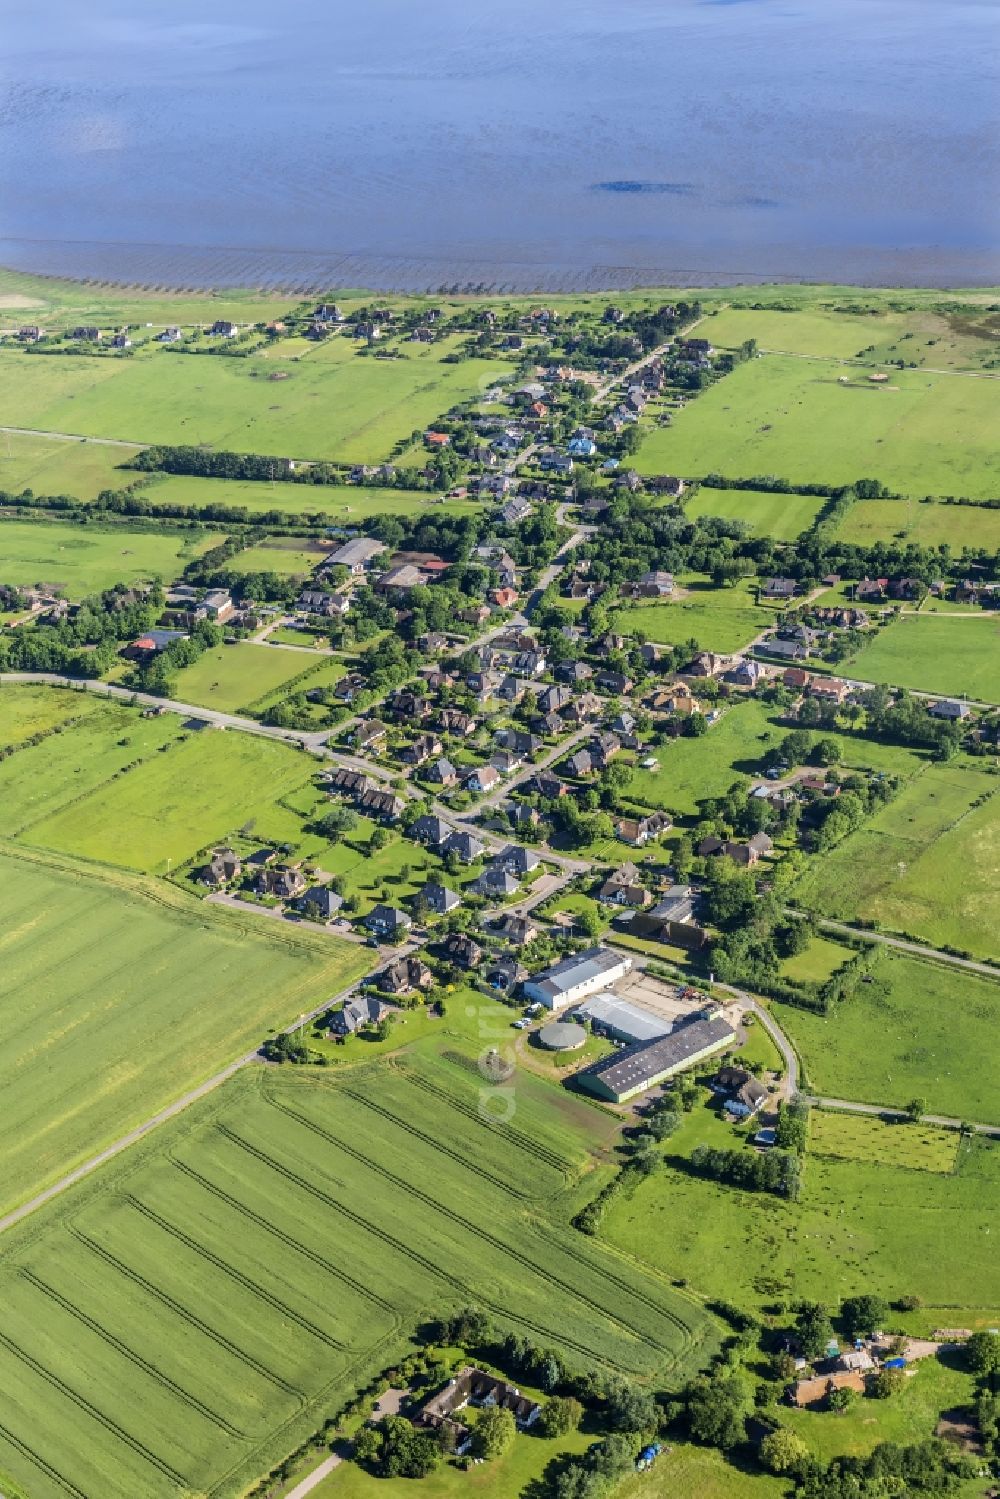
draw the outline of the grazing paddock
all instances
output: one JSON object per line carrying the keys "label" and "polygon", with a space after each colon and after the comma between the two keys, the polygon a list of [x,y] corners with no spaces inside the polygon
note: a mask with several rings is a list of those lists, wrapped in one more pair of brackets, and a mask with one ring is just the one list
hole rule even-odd
{"label": "grazing paddock", "polygon": [[243,574],[269,572],[288,577],[306,577],[323,561],[326,554],[323,549],[314,549],[297,545],[284,546],[273,542],[246,548],[231,559],[229,565],[232,571]]}
{"label": "grazing paddock", "polygon": [[956,1164],[961,1138],[956,1132],[921,1124],[890,1124],[873,1117],[828,1111],[820,1109],[811,1114],[809,1146],[811,1154],[845,1160],[867,1162],[945,1174],[951,1173]]}
{"label": "grazing paddock", "polygon": [[329,518],[329,524],[358,525],[375,514],[396,514],[403,516],[473,514],[482,508],[478,501],[449,499],[442,504],[438,492],[361,486],[209,479],[156,474],[142,489],[142,499],[153,506],[180,505],[242,507],[252,514],[320,514]]}
{"label": "grazing paddock", "polygon": [[586,1167],[596,1112],[527,1075],[519,1079],[516,1116],[482,1101],[483,1081],[469,1055],[425,1052],[397,1068],[385,1063],[338,1074],[335,1086],[314,1076],[258,1070],[241,1075],[106,1176],[99,1190],[76,1191],[27,1234],[12,1236],[3,1272],[5,1317],[0,1342],[0,1377],[12,1392],[0,1433],[0,1465],[38,1499],[64,1499],[59,1477],[81,1492],[166,1499],[185,1491],[235,1496],[403,1350],[408,1332],[421,1318],[472,1302],[583,1367],[615,1369],[629,1376],[683,1378],[718,1346],[714,1324],[701,1308],[662,1277],[569,1228],[559,1197]]}
{"label": "grazing paddock", "polygon": [[[948,1175],[877,1162],[808,1157],[800,1202],[791,1203],[767,1194],[724,1189],[683,1169],[689,1150],[709,1133],[703,1110],[696,1109],[668,1145],[666,1169],[650,1176],[630,1195],[614,1199],[601,1230],[608,1241],[675,1277],[686,1277],[702,1294],[726,1298],[746,1307],[762,1307],[775,1299],[813,1298],[828,1304],[867,1290],[891,1298],[904,1292],[916,1294],[930,1306],[1000,1306],[1000,1269],[995,1250],[995,1199],[1000,1186],[1000,1143],[979,1138],[961,1142],[956,1170]],[[735,1134],[720,1124],[710,1143],[733,1145]]]}
{"label": "grazing paddock", "polygon": [[993,935],[1000,920],[1000,858],[997,841],[1000,813],[996,779],[971,768],[930,765],[873,819],[820,859],[812,860],[794,889],[795,902],[839,920],[873,920],[888,929],[910,935],[939,947],[952,947],[984,958],[995,955]]}
{"label": "grazing paddock", "polygon": [[780,975],[797,982],[823,984],[852,957],[851,950],[836,942],[814,936],[803,951],[783,960],[780,966]]}
{"label": "grazing paddock", "polygon": [[175,700],[225,712],[237,713],[274,694],[310,669],[310,661],[296,652],[270,649],[244,641],[207,649],[192,665],[183,668],[176,676],[172,690]]}
{"label": "grazing paddock", "polygon": [[844,674],[868,681],[950,696],[960,695],[992,703],[1000,703],[1000,618],[991,612],[951,618],[943,615],[907,615],[878,632],[872,640],[840,666]]}
{"label": "grazing paddock", "polygon": [[822,497],[772,493],[737,489],[720,489],[704,486],[684,506],[685,513],[691,517],[716,516],[744,522],[755,535],[767,536],[780,541],[792,541],[813,524],[824,501]]}
{"label": "grazing paddock", "polygon": [[37,495],[54,496],[69,495],[82,500],[94,500],[101,490],[120,488],[136,476],[120,467],[131,455],[127,450],[84,441],[69,441],[20,433],[0,433],[0,491],[16,495],[28,487]]}
{"label": "grazing paddock", "polygon": [[60,726],[64,726],[87,717],[99,710],[99,702],[83,690],[61,689],[4,682],[0,687],[0,747],[5,748],[21,744],[36,734],[45,734]]}
{"label": "grazing paddock", "polygon": [[348,983],[366,964],[359,950],[348,944],[198,905],[177,891],[6,846],[0,854],[0,925],[5,979],[0,1011],[6,1041],[0,1061],[0,1084],[4,1099],[4,1128],[0,1154],[0,1205],[7,1209],[37,1192],[259,1041],[267,1029],[285,1023]]}
{"label": "grazing paddock", "polygon": [[706,320],[699,332],[718,348],[737,349],[748,339],[755,339],[761,350],[826,358],[853,359],[869,346],[893,341],[907,329],[908,318],[905,314],[883,311],[872,314],[838,313],[818,307],[807,307],[790,312],[766,309],[732,307],[724,309]]}
{"label": "grazing paddock", "polygon": [[1000,494],[1000,459],[994,438],[1000,411],[1000,381],[918,371],[892,371],[887,385],[871,385],[865,369],[846,371],[835,364],[770,354],[743,364],[677,413],[670,428],[651,428],[634,461],[640,473],[673,473],[696,478],[712,471],[735,477],[769,473],[792,481],[843,485],[868,475],[905,494],[963,494],[982,499]]}
{"label": "grazing paddock", "polygon": [[267,378],[275,362],[265,353],[242,358],[179,355],[160,350],[122,361],[69,356],[45,359],[0,349],[0,405],[8,424],[58,432],[118,438],[137,443],[199,445],[299,458],[373,462],[387,459],[394,445],[511,369],[500,361],[472,359],[444,365],[445,346],[408,345],[405,357],[387,362],[344,346],[335,357],[323,350],[288,369],[290,378],[277,383]]}
{"label": "grazing paddock", "polygon": [[186,563],[221,539],[204,532],[168,532],[163,534],[142,530],[57,522],[5,520],[0,521],[0,565],[3,582],[14,585],[46,584],[76,601],[118,583],[132,584],[158,577],[166,583],[176,578]]}
{"label": "grazing paddock", "polygon": [[[206,730],[169,741],[165,751],[151,756],[128,773],[108,781],[30,827],[30,843],[87,859],[160,875],[178,867],[208,845],[235,834],[249,822],[256,824],[256,837],[267,838],[271,814],[280,798],[310,782],[315,766],[311,758],[281,742],[236,732]],[[300,660],[294,652],[263,653]]]}
{"label": "grazing paddock", "polygon": [[826,1016],[774,1002],[774,1016],[793,1042],[801,1058],[810,1091],[825,1096],[903,1108],[916,1096],[925,1099],[931,1113],[1000,1125],[1000,1102],[994,1080],[1000,1059],[1000,983],[943,965],[894,954],[884,955],[872,970],[872,982],[859,984],[851,997],[833,1005]]}
{"label": "grazing paddock", "polygon": [[[962,506],[908,499],[904,500],[866,500],[854,502],[835,533],[838,540],[866,547],[895,540],[931,547],[947,544],[956,555],[966,548],[1000,550],[1000,510],[976,506]],[[943,608],[961,607],[945,601]]]}

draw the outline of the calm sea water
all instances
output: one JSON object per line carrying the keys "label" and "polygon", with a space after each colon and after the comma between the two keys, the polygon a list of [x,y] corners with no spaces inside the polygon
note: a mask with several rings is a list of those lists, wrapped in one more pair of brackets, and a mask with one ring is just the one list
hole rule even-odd
{"label": "calm sea water", "polygon": [[1000,2],[990,0],[332,0],[0,0],[0,263],[31,269],[182,285],[218,282],[295,285],[558,287],[799,278],[864,282],[966,284],[1000,281]]}

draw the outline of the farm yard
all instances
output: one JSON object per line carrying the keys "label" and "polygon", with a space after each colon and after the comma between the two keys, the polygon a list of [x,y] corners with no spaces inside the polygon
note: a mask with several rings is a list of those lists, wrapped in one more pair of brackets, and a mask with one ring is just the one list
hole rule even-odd
{"label": "farm yard", "polygon": [[801,1057],[809,1089],[821,1095],[904,1108],[913,1097],[926,1098],[929,1113],[1000,1125],[1000,1103],[994,1081],[999,1060],[998,1023],[1000,1016],[1000,981],[898,954],[886,954],[872,968],[871,981],[861,983],[849,997],[833,1005],[826,1016],[775,1001],[774,1016],[792,1040]]}
{"label": "farm yard", "polygon": [[[544,1083],[520,1079],[516,1123],[494,1123],[469,1055],[426,1049],[402,1066],[361,1069],[332,1087],[310,1076],[258,1071],[239,1076],[90,1189],[74,1190],[28,1234],[13,1233],[3,1269],[5,1320],[0,1342],[0,1375],[12,1393],[0,1432],[0,1465],[38,1499],[62,1497],[67,1479],[76,1491],[123,1499],[191,1491],[234,1496],[401,1350],[415,1320],[471,1301],[590,1367],[611,1367],[641,1378],[666,1367],[682,1377],[718,1345],[708,1314],[665,1280],[568,1228],[559,1209],[560,1196],[585,1166],[596,1115],[587,1105],[555,1097]],[[347,1268],[360,1262],[370,1267],[362,1282]]]}
{"label": "farm yard", "polygon": [[176,577],[185,564],[221,539],[203,531],[167,532],[159,534],[153,531],[91,524],[83,525],[49,521],[23,521],[4,519],[0,521],[0,553],[4,582],[13,585],[31,585],[43,583],[76,600],[119,583],[130,584],[159,577],[166,582]]}
{"label": "farm yard", "polygon": [[0,1152],[3,1207],[9,1208],[32,1195],[260,1040],[266,1030],[285,1023],[338,990],[364,969],[364,958],[350,945],[204,908],[166,886],[146,884],[5,844],[0,855],[1,937],[4,956],[4,997],[0,1005],[6,1042],[0,1064],[5,1124]]}
{"label": "farm yard", "polygon": [[833,919],[876,921],[884,928],[913,936],[920,940],[986,957],[993,953],[992,934],[999,918],[996,781],[981,771],[965,767],[931,765],[873,818],[820,860],[813,861],[794,888],[794,902]]}
{"label": "farm yard", "polygon": [[0,406],[9,425],[88,436],[111,437],[142,444],[197,444],[306,459],[336,459],[351,462],[377,462],[387,458],[394,444],[511,369],[500,361],[472,359],[445,365],[446,345],[407,345],[405,354],[394,360],[376,359],[356,349],[345,339],[338,339],[283,372],[290,376],[276,384],[270,377],[277,362],[263,354],[237,359],[177,355],[154,349],[124,361],[80,357],[28,358],[20,352],[0,350]]}
{"label": "farm yard", "polygon": [[941,615],[907,615],[884,629],[841,667],[845,674],[869,681],[995,703],[1000,702],[1000,620],[994,614],[980,614],[952,618]]}
{"label": "farm yard", "polygon": [[770,473],[795,482],[845,485],[862,476],[874,476],[892,489],[913,496],[959,494],[985,499],[1000,493],[1000,462],[992,437],[1000,410],[1000,381],[917,371],[892,371],[890,384],[874,386],[863,368],[846,375],[849,384],[841,384],[839,366],[776,354],[749,361],[678,413],[670,427],[651,429],[634,461],[641,473],[673,473],[695,478],[714,471],[733,477]]}

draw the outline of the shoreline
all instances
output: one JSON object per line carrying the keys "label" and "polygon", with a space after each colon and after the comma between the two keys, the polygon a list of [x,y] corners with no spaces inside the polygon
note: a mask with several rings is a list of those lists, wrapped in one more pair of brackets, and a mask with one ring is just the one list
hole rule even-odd
{"label": "shoreline", "polygon": [[[882,254],[870,274],[853,274],[847,265],[774,270],[704,268],[670,265],[583,264],[545,260],[537,262],[412,255],[256,248],[175,246],[151,243],[29,240],[0,237],[0,271],[13,276],[169,294],[206,295],[230,290],[269,296],[309,296],[331,291],[407,295],[470,296],[572,296],[651,293],[662,289],[727,291],[739,288],[830,287],[871,291],[984,292],[1000,288],[1000,267],[992,256],[949,257],[950,266],[937,262],[931,253]],[[922,274],[918,263],[923,257],[929,262]]]}

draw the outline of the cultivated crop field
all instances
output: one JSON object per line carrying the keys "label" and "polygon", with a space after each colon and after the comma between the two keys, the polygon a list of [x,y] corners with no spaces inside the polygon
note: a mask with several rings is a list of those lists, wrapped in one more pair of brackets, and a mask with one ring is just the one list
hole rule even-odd
{"label": "cultivated crop field", "polygon": [[5,1122],[0,1150],[0,1202],[6,1209],[32,1195],[260,1040],[264,1032],[323,1001],[364,969],[360,951],[348,944],[202,907],[167,886],[154,886],[6,846],[0,854],[0,931],[5,976],[0,1011],[5,1041],[0,1063]]}
{"label": "cultivated crop field", "polygon": [[663,1368],[682,1376],[715,1347],[715,1329],[703,1311],[660,1277],[567,1227],[552,1204],[586,1164],[592,1110],[528,1077],[518,1082],[517,1112],[510,1119],[505,1098],[482,1099],[483,1081],[471,1061],[426,1052],[398,1069],[383,1064],[339,1076],[335,1085],[300,1074],[255,1070],[234,1080],[98,1185],[65,1199],[31,1235],[14,1236],[4,1267],[4,1326],[0,1334],[0,1377],[11,1394],[0,1429],[0,1466],[37,1499],[63,1499],[66,1490],[116,1499],[166,1499],[184,1491],[233,1496],[343,1403],[345,1396],[396,1355],[417,1320],[472,1301],[587,1367],[610,1366],[641,1378]]}
{"label": "cultivated crop field", "polygon": [[175,578],[186,563],[220,539],[203,532],[155,532],[39,521],[26,522],[5,520],[0,523],[0,571],[4,583],[16,585],[47,584],[75,600],[120,582],[131,584],[158,576],[166,582]]}
{"label": "cultivated crop field", "polygon": [[1000,978],[993,980],[947,966],[894,954],[883,956],[873,969],[873,982],[859,984],[851,997],[833,1006],[825,1017],[790,1005],[774,1003],[774,1014],[801,1056],[810,1089],[823,1096],[903,1107],[916,1096],[927,1100],[930,1113],[1000,1125],[1000,1100],[995,1082],[1000,1056]]}
{"label": "cultivated crop field", "polygon": [[511,369],[500,361],[468,360],[455,364],[442,364],[443,347],[408,344],[406,357],[383,361],[350,349],[345,340],[342,351],[281,367],[288,378],[274,381],[276,362],[262,355],[238,358],[172,354],[159,349],[125,361],[69,356],[47,358],[0,350],[0,405],[8,424],[48,431],[117,438],[144,444],[198,444],[300,458],[374,462],[387,458],[394,444]]}
{"label": "cultivated crop field", "polygon": [[[269,836],[269,815],[280,798],[310,781],[314,768],[312,759],[284,743],[241,733],[207,730],[168,741],[165,751],[151,756],[133,769],[78,798],[73,797],[70,766],[73,752],[69,735],[59,743],[65,757],[62,777],[50,771],[57,784],[51,795],[64,791],[68,797],[61,809],[30,826],[30,843],[104,863],[160,874],[185,862],[200,850],[256,819],[256,836],[264,840]],[[265,655],[302,661],[295,652],[260,652]]]}
{"label": "cultivated crop field", "polygon": [[768,536],[781,541],[793,540],[813,524],[824,501],[822,497],[771,493],[748,490],[701,487],[691,500],[684,503],[685,513],[692,517],[717,516],[744,522],[754,534]]}
{"label": "cultivated crop field", "polygon": [[854,656],[842,665],[845,674],[875,682],[995,703],[1000,702],[1000,618],[988,612],[951,618],[944,615],[908,615],[881,631]]}
{"label": "cultivated crop field", "polygon": [[747,363],[686,406],[669,428],[651,428],[634,462],[639,472],[700,476],[713,471],[734,477],[767,473],[795,481],[837,485],[873,475],[893,489],[910,494],[963,494],[983,499],[1000,493],[1000,460],[993,437],[1000,414],[1000,381],[918,371],[893,371],[887,385],[872,385],[864,368],[846,372],[840,365],[770,354]]}
{"label": "cultivated crop field", "polygon": [[865,826],[819,860],[812,861],[795,888],[795,901],[837,920],[875,919],[885,928],[912,935],[938,946],[950,946],[985,958],[995,953],[994,933],[1000,916],[1000,856],[997,851],[998,805],[995,779],[970,768],[931,765]]}

